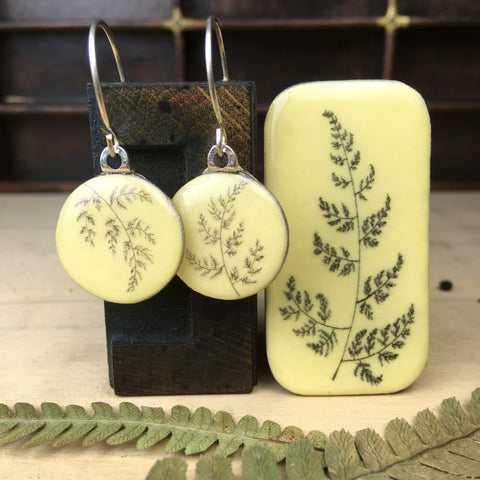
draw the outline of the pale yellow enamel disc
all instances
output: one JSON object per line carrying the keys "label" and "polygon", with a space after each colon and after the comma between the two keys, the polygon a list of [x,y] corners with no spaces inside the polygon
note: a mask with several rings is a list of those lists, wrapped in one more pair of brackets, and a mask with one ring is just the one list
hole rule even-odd
{"label": "pale yellow enamel disc", "polygon": [[282,209],[271,193],[250,175],[239,173],[216,172],[207,173],[195,178],[180,189],[173,198],[184,224],[186,245],[184,258],[178,273],[181,279],[192,289],[206,296],[227,300],[240,299],[257,293],[268,285],[278,273],[285,259],[288,247],[288,229]]}
{"label": "pale yellow enamel disc", "polygon": [[56,239],[58,254],[63,265],[71,277],[83,288],[94,295],[108,301],[118,303],[136,303],[151,297],[160,291],[175,275],[182,258],[184,245],[182,224],[175,208],[166,195],[148,181],[134,174],[106,174],[89,180],[78,187],[68,198],[63,207],[57,224]]}

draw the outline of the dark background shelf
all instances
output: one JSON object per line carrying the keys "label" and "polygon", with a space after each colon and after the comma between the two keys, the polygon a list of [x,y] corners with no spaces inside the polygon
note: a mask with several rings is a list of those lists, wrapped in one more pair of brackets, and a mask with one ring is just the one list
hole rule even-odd
{"label": "dark background shelf", "polygon": [[[417,89],[426,100],[432,119],[432,188],[480,189],[480,165],[476,138],[480,123],[480,3],[471,0],[419,2],[415,0],[340,0],[336,1],[298,0],[240,0],[234,3],[215,0],[187,0],[175,1],[141,0],[126,2],[110,0],[37,0],[2,0],[0,12],[0,191],[70,190],[91,175],[90,140],[86,104],[86,84],[90,79],[86,50],[88,26],[93,18],[102,17],[113,29],[128,80],[137,82],[200,81],[205,79],[203,45],[205,22],[209,14],[217,14],[222,25],[231,79],[256,81],[258,97],[258,176],[262,176],[263,124],[268,104],[286,87],[303,81],[373,78],[398,79]],[[114,61],[105,38],[98,35],[98,56],[102,81],[115,81],[117,77]]]}

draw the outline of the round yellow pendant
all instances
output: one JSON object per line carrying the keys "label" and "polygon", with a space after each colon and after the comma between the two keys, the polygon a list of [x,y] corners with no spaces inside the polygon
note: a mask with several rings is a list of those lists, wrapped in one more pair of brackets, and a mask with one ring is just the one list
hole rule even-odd
{"label": "round yellow pendant", "polygon": [[174,276],[181,262],[184,247],[182,223],[174,206],[168,197],[151,183],[136,174],[107,174],[93,178],[82,184],[67,198],[59,217],[56,233],[57,250],[62,264],[73,279],[85,290],[107,301],[118,303],[136,303],[151,297],[160,291]]}
{"label": "round yellow pendant", "polygon": [[179,277],[192,289],[206,296],[227,300],[239,299],[255,294],[267,286],[279,272],[285,259],[288,247],[288,229],[285,217],[281,208],[274,196],[262,185],[247,173],[214,172],[200,175],[181,188],[172,199],[183,221],[185,232],[185,255],[178,272]]}

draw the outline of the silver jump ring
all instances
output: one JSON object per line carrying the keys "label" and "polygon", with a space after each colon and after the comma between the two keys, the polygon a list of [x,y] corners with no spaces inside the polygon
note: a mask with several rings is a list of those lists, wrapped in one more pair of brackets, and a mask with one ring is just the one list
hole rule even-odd
{"label": "silver jump ring", "polygon": [[114,55],[117,68],[120,79],[120,82],[125,82],[125,76],[123,67],[119,53],[115,43],[113,35],[107,24],[103,20],[97,19],[92,22],[89,30],[88,41],[88,54],[91,73],[93,85],[100,114],[104,124],[109,133],[107,136],[107,143],[110,156],[114,157],[116,153],[114,147],[120,145],[117,137],[111,128],[106,109],[98,71],[97,62],[95,42],[95,35],[98,28],[102,29],[106,35]]}
{"label": "silver jump ring", "polygon": [[225,145],[223,154],[226,155],[227,159],[225,166],[219,168],[215,162],[217,156],[221,150],[218,149],[217,145],[213,145],[210,150],[207,157],[207,162],[209,169],[216,170],[224,170],[237,172],[242,169],[239,166],[237,157],[231,146]]}
{"label": "silver jump ring", "polygon": [[[126,151],[122,147],[118,145],[114,145],[114,156],[109,151],[109,147],[105,147],[102,151],[100,157],[100,166],[103,173],[130,173],[130,166],[128,156]],[[108,156],[114,157],[115,155],[119,156],[121,162],[119,168],[112,168],[108,163]]]}
{"label": "silver jump ring", "polygon": [[217,95],[213,71],[212,52],[212,27],[215,31],[218,45],[221,57],[221,63],[223,76],[222,81],[224,82],[229,81],[229,77],[225,51],[222,35],[217,17],[211,16],[207,19],[207,23],[205,37],[205,57],[207,78],[210,96],[214,111],[218,124],[216,144],[218,150],[224,152],[226,147],[227,139]]}

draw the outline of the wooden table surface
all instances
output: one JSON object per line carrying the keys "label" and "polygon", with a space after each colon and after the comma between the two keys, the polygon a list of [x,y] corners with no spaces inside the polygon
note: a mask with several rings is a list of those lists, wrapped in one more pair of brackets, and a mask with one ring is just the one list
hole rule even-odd
{"label": "wooden table surface", "polygon": [[[480,386],[480,192],[435,192],[431,199],[430,300],[430,348],[428,364],[418,380],[408,389],[394,395],[330,397],[301,397],[284,390],[272,378],[265,359],[264,346],[260,341],[260,368],[258,385],[251,394],[241,395],[168,396],[120,398],[114,395],[109,385],[102,302],[82,291],[65,273],[56,255],[54,235],[57,216],[65,198],[65,194],[0,194],[0,252],[1,257],[0,296],[0,360],[1,364],[0,401],[12,407],[16,402],[29,402],[37,407],[44,401],[56,402],[63,406],[75,404],[89,408],[93,401],[105,401],[116,407],[122,401],[130,401],[138,405],[161,406],[168,412],[173,405],[182,404],[193,410],[203,405],[212,411],[227,410],[237,422],[243,415],[252,414],[261,422],[270,418],[282,426],[295,425],[306,431],[317,429],[327,433],[343,428],[353,433],[368,426],[382,434],[386,423],[397,416],[411,420],[418,411],[427,407],[436,410],[444,398],[455,396],[467,407],[472,390]],[[137,451],[134,443],[112,448],[104,444],[85,449],[77,444],[61,449],[45,446],[23,450],[21,442],[0,449],[0,478],[5,479],[85,479],[113,477],[117,480],[143,479],[162,452],[161,446],[145,451]],[[454,286],[449,292],[438,289],[440,280],[450,280]],[[187,457],[189,464],[189,478],[193,478],[195,457]],[[234,471],[239,472],[238,453],[234,458]]]}

